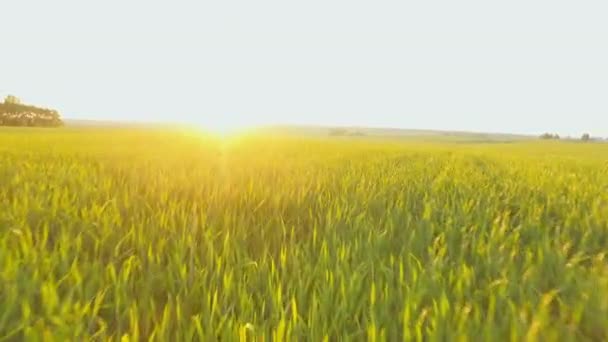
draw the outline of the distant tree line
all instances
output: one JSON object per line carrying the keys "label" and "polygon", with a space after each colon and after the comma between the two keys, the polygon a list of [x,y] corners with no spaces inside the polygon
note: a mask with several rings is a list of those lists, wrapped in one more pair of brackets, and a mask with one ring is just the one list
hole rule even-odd
{"label": "distant tree line", "polygon": [[547,140],[559,140],[560,138],[561,137],[557,134],[547,133],[545,133],[540,136],[540,139]]}
{"label": "distant tree line", "polygon": [[329,131],[329,135],[332,136],[363,136],[366,135],[362,132],[358,130],[351,130],[344,128],[334,128]]}
{"label": "distant tree line", "polygon": [[0,103],[0,126],[19,126],[42,127],[57,127],[63,125],[60,115],[56,110],[41,108],[24,104],[15,96],[10,95],[5,98],[3,103]]}
{"label": "distant tree line", "polygon": [[[557,134],[545,133],[541,135],[540,134],[540,139],[547,140],[559,140],[560,138],[561,137]],[[584,142],[594,141],[598,141],[602,140],[601,138],[597,138],[591,137],[589,133],[585,133],[581,136],[580,140]],[[568,137],[565,138],[568,140],[573,140],[572,138]]]}

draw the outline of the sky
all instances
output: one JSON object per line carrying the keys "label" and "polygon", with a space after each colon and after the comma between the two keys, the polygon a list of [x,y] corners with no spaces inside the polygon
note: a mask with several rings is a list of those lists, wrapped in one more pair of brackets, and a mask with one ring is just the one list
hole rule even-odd
{"label": "sky", "polygon": [[28,103],[59,109],[65,118],[141,121],[172,121],[206,125],[286,124],[348,125],[539,134],[546,131],[579,137],[584,132],[608,137],[608,0],[512,0],[409,1],[359,0],[254,1],[54,0],[3,0],[0,6],[0,95],[13,94]]}

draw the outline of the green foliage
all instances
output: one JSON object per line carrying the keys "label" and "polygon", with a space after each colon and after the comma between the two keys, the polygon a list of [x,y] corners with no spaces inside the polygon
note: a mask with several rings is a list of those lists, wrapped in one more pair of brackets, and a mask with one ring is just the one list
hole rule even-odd
{"label": "green foliage", "polygon": [[608,144],[551,144],[540,142],[501,144],[469,144],[394,142],[250,136],[221,141],[187,132],[118,129],[0,130],[0,340],[157,340],[161,341],[228,340],[374,340],[577,341],[608,340]]}
{"label": "green foliage", "polygon": [[11,95],[7,95],[4,100],[4,103],[7,104],[21,104],[21,100],[15,96]]}
{"label": "green foliage", "polygon": [[582,141],[589,141],[591,138],[589,134],[588,133],[584,133],[581,138]]}
{"label": "green foliage", "polygon": [[62,126],[62,121],[58,112],[54,110],[27,105],[22,104],[20,100],[13,96],[9,95],[5,99],[3,103],[0,103],[0,126],[29,126],[52,127]]}

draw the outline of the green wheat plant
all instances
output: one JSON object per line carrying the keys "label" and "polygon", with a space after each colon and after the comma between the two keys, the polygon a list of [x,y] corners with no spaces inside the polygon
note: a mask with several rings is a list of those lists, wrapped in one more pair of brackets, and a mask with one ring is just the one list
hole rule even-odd
{"label": "green wheat plant", "polygon": [[340,341],[450,341],[454,340],[497,341],[599,341],[608,339],[608,145],[530,141],[501,144],[408,141],[356,138],[307,138],[292,136],[252,135],[222,139],[186,131],[149,129],[62,129],[0,129],[0,341],[141,341]]}

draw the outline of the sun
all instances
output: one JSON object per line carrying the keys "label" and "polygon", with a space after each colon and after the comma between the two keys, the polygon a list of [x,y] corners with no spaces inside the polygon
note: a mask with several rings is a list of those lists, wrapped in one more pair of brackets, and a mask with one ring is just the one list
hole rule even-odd
{"label": "sun", "polygon": [[224,136],[225,135],[229,135],[236,132],[238,129],[237,125],[234,124],[229,122],[219,122],[217,123],[209,124],[204,126],[206,129],[216,134]]}
{"label": "sun", "polygon": [[202,122],[198,122],[197,124],[199,128],[208,133],[219,136],[224,137],[234,135],[239,133],[246,129],[249,126],[243,123],[233,120],[217,118],[212,120],[206,120]]}

